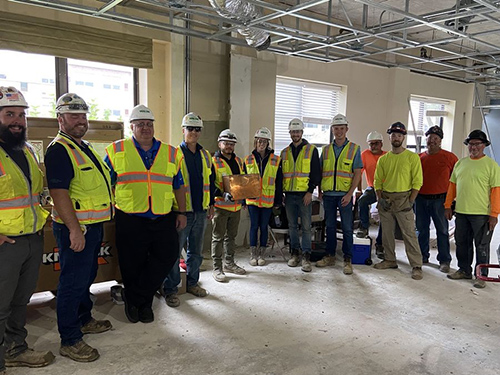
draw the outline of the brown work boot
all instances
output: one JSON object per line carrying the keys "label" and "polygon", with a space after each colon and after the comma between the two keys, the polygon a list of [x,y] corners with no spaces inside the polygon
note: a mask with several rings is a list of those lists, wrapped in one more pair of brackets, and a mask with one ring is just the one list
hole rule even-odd
{"label": "brown work boot", "polygon": [[251,251],[249,264],[252,266],[257,266],[258,263],[257,258],[257,249],[255,246],[251,246],[250,248],[250,252]]}
{"label": "brown work boot", "polygon": [[195,285],[187,287],[187,293],[189,293],[195,296],[200,297],[206,297],[208,294],[206,290],[198,285]]}
{"label": "brown work boot", "polygon": [[73,345],[69,346],[61,346],[59,351],[62,356],[65,356],[75,361],[80,362],[91,362],[97,360],[100,356],[98,350],[86,344],[84,340],[81,340]]}
{"label": "brown work boot", "polygon": [[344,259],[343,273],[346,275],[349,275],[353,274],[353,269],[351,261],[351,259],[346,259],[348,258]]}
{"label": "brown work boot", "polygon": [[180,306],[180,300],[178,297],[177,293],[168,293],[170,294],[166,294],[164,298],[167,305],[174,308]]}
{"label": "brown work boot", "polygon": [[257,261],[259,266],[264,266],[266,263],[265,256],[265,252],[266,254],[267,248],[265,247],[260,247],[260,248],[258,252],[258,259]]}
{"label": "brown work boot", "polygon": [[246,273],[245,269],[237,265],[234,261],[229,261],[231,262],[225,262],[224,265],[224,271],[228,273],[231,273],[239,275],[243,275]]}
{"label": "brown work boot", "polygon": [[479,288],[481,289],[486,287],[486,282],[483,280],[476,278],[476,279],[473,285],[475,288]]}
{"label": "brown work boot", "polygon": [[311,272],[312,269],[310,259],[310,253],[303,253],[301,266],[301,270],[304,272]]}
{"label": "brown work boot", "polygon": [[224,282],[226,281],[226,277],[224,271],[223,273],[222,267],[217,267],[216,269],[215,267],[212,273],[213,278],[218,282]]}
{"label": "brown work boot", "polygon": [[421,280],[423,277],[423,272],[421,267],[413,267],[411,275],[411,278],[415,280]]}
{"label": "brown work boot", "polygon": [[449,273],[450,269],[450,264],[448,263],[441,263],[439,267],[439,270],[444,273]]}
{"label": "brown work boot", "polygon": [[46,366],[50,364],[54,361],[55,357],[52,352],[48,351],[36,351],[32,349],[28,349],[21,353],[14,356],[10,356],[7,352],[5,355],[5,367],[26,367],[35,368],[42,367]]}
{"label": "brown work boot", "polygon": [[93,334],[105,332],[111,329],[112,325],[110,321],[108,320],[97,320],[93,318],[91,318],[91,320],[83,326],[81,328],[81,332],[84,334]]}
{"label": "brown work boot", "polygon": [[465,279],[472,279],[472,275],[470,274],[468,274],[463,271],[459,269],[455,272],[447,275],[447,278],[454,280]]}
{"label": "brown work boot", "polygon": [[374,265],[374,268],[377,269],[397,269],[398,267],[397,262],[395,261],[383,260],[383,261],[379,263]]}
{"label": "brown work boot", "polygon": [[328,255],[325,256],[320,260],[316,262],[316,267],[322,267],[331,266],[335,266],[335,264],[336,260],[335,255],[326,254]]}
{"label": "brown work boot", "polygon": [[300,261],[299,256],[299,252],[298,250],[294,250],[293,249],[292,254],[291,258],[287,261],[289,262],[287,263],[289,267],[297,267]]}

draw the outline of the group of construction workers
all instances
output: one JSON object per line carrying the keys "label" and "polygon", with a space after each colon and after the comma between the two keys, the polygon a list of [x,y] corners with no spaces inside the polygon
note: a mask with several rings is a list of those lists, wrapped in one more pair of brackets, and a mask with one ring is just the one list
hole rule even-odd
{"label": "group of construction workers", "polygon": [[[441,149],[442,129],[434,126],[426,132],[428,150],[419,156],[403,147],[407,129],[399,121],[388,128],[391,151],[382,151],[383,136],[373,131],[367,137],[369,149],[361,153],[360,147],[346,138],[349,126],[346,116],[336,115],[331,122],[332,143],[323,147],[320,157],[318,149],[303,138],[304,122],[293,118],[288,125],[292,143],[277,156],[271,146],[272,138],[269,128],[262,127],[255,133],[253,152],[242,160],[234,154],[237,135],[227,128],[218,135],[218,149],[213,156],[198,143],[204,123],[196,113],[187,113],[182,120],[183,141],[177,148],[154,138],[154,113],[144,105],[133,107],[130,116],[131,137],[113,142],[107,149],[103,160],[84,138],[89,126],[87,116],[89,108],[84,99],[73,93],[66,93],[56,101],[56,110],[59,132],[47,149],[44,160],[48,187],[52,201],[52,227],[59,251],[60,273],[57,295],[57,323],[61,339],[60,354],[78,362],[90,362],[99,358],[99,352],[83,340],[83,335],[105,332],[112,328],[110,320],[97,320],[91,316],[93,304],[89,289],[97,274],[98,256],[103,236],[103,223],[115,218],[118,255],[123,284],[122,295],[126,317],[131,323],[155,321],[152,306],[155,293],[160,292],[169,307],[179,307],[180,253],[186,247],[187,293],[204,298],[208,293],[199,283],[204,234],[208,219],[212,221],[212,242],[213,278],[220,283],[227,280],[226,273],[241,275],[247,272],[235,262],[235,243],[242,208],[248,209],[250,220],[250,266],[265,266],[270,216],[285,208],[289,229],[291,257],[287,265],[311,272],[311,223],[313,193],[317,187],[324,205],[327,237],[325,257],[315,263],[317,267],[335,266],[337,241],[337,208],[340,212],[344,274],[352,275],[353,221],[353,197],[364,170],[368,187],[358,201],[361,224],[355,236],[368,236],[370,204],[377,203],[381,223],[375,251],[382,261],[374,266],[378,269],[397,268],[394,235],[397,222],[400,228],[414,279],[422,279],[422,264],[429,261],[429,225],[432,217],[437,233],[439,270],[448,273],[451,259],[449,248],[448,223],[453,214],[451,207],[455,201],[458,271],[447,276],[452,279],[472,279],[472,263],[475,245],[477,263],[489,263],[489,245],[499,211],[500,172],[498,164],[483,153],[490,142],[481,130],[473,130],[465,140],[470,156],[459,160],[452,154]],[[5,366],[43,367],[51,363],[55,357],[50,351],[36,351],[27,347],[26,306],[36,286],[43,250],[43,228],[50,213],[41,206],[43,175],[34,150],[27,140],[26,101],[22,93],[14,87],[0,87],[0,290],[0,374],[6,374]],[[223,176],[258,173],[261,183],[261,195],[238,201],[224,187]],[[475,287],[484,287],[484,281],[476,278]]]}

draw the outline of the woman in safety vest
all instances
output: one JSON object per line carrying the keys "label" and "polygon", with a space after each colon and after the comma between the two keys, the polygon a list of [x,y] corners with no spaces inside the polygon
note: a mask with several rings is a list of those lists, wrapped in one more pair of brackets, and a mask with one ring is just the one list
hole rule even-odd
{"label": "woman in safety vest", "polygon": [[[246,200],[251,221],[250,230],[250,244],[251,248],[250,265],[254,266],[258,265],[262,267],[265,263],[265,255],[268,237],[268,228],[269,220],[274,206],[276,210],[280,210],[282,205],[282,182],[283,178],[280,161],[280,157],[274,154],[274,150],[269,146],[272,139],[270,130],[264,126],[256,132],[254,140],[254,149],[250,155],[246,157],[245,161],[246,169],[248,174],[259,174],[261,178],[261,193],[259,197]],[[257,236],[260,228],[260,248],[257,244]]]}

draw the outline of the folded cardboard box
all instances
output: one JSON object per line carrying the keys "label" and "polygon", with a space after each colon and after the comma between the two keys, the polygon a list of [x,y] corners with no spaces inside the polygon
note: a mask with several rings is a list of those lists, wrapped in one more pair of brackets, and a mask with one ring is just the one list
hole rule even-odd
{"label": "folded cardboard box", "polygon": [[225,192],[229,192],[232,196],[234,200],[240,200],[250,198],[256,198],[260,197],[261,193],[261,180],[259,174],[246,174],[244,175],[237,175],[223,176],[223,183]]}

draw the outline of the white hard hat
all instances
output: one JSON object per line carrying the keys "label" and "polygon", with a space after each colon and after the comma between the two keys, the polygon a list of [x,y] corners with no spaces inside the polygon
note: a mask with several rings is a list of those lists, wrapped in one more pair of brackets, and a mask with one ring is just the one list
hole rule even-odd
{"label": "white hard hat", "polygon": [[257,137],[266,139],[270,141],[272,140],[271,131],[266,127],[261,127],[261,128],[257,130],[254,137],[257,138]]}
{"label": "white hard hat", "polygon": [[227,141],[237,143],[237,138],[235,133],[234,133],[229,129],[225,129],[219,134],[218,138],[218,142],[221,141]]}
{"label": "white hard hat", "polygon": [[380,133],[376,131],[373,131],[369,133],[367,137],[367,142],[374,141],[383,141],[383,135]]}
{"label": "white hard hat", "polygon": [[148,120],[155,121],[154,116],[151,110],[147,107],[141,104],[136,106],[132,109],[129,121],[131,122],[137,120]]}
{"label": "white hard hat", "polygon": [[294,118],[289,122],[289,126],[288,127],[289,131],[298,130],[302,130],[304,129],[304,125],[302,121],[303,120],[297,119],[299,118]]}
{"label": "white hard hat", "polygon": [[203,122],[201,118],[196,113],[192,112],[190,112],[183,117],[182,122],[182,127],[186,127],[189,126],[203,128]]}
{"label": "white hard hat", "polygon": [[11,86],[10,87],[0,86],[0,107],[22,107],[27,108],[29,107],[22,93],[15,88]]}
{"label": "white hard hat", "polygon": [[340,114],[338,114],[332,119],[331,124],[331,126],[337,126],[344,125],[348,125],[348,123],[347,119],[344,115]]}
{"label": "white hard hat", "polygon": [[76,94],[72,93],[67,93],[58,98],[56,104],[56,114],[73,113],[89,113],[89,108],[84,99]]}

